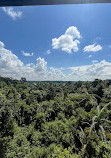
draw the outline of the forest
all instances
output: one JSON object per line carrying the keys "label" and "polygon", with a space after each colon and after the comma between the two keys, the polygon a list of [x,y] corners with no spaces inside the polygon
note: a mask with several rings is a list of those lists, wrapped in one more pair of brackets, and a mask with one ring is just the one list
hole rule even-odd
{"label": "forest", "polygon": [[35,81],[31,82],[26,80],[26,78],[21,78],[20,80],[16,80],[11,78],[4,77],[0,77],[0,158],[111,158],[111,80],[104,80],[96,79],[93,81],[79,81],[75,82],[71,81],[62,82],[62,81],[55,82],[51,81]]}

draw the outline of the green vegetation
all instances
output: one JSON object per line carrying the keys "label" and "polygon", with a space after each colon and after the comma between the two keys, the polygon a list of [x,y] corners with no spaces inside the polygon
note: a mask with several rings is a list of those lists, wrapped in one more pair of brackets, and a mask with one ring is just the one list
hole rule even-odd
{"label": "green vegetation", "polygon": [[80,82],[82,81],[74,82],[29,82],[23,77],[20,81],[7,78],[0,77],[0,157],[3,158],[111,158],[111,80],[104,80],[104,81],[97,79],[92,82]]}

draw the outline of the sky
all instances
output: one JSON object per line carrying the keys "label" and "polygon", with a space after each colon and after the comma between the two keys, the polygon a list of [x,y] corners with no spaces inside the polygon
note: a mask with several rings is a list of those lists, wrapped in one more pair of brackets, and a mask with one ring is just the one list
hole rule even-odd
{"label": "sky", "polygon": [[11,7],[4,7],[0,8],[0,75],[4,77],[11,77],[14,79],[19,79],[22,77],[26,77],[27,80],[42,81],[46,80],[57,81],[79,81],[77,80],[87,81],[87,80],[91,81],[98,78],[101,79],[111,79],[111,13],[111,4],[74,4],[72,5],[61,5],[45,6]]}

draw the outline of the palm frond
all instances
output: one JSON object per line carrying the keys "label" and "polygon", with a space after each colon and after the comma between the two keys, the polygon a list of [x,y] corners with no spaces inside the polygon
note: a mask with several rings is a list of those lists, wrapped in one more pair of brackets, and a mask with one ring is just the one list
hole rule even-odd
{"label": "palm frond", "polygon": [[99,114],[99,118],[103,113],[104,111],[110,104],[111,106],[111,101],[110,103],[106,104],[101,110]]}
{"label": "palm frond", "polygon": [[95,115],[92,119],[92,125],[94,123],[96,118],[98,117],[96,116]]}
{"label": "palm frond", "polygon": [[97,111],[99,116],[100,111],[99,106],[97,106]]}
{"label": "palm frond", "polygon": [[101,121],[103,121],[111,125],[111,121],[106,119],[101,119]]}
{"label": "palm frond", "polygon": [[80,127],[81,132],[79,134],[82,145],[83,143],[83,141],[85,137],[85,134],[82,128]]}
{"label": "palm frond", "polygon": [[87,122],[81,121],[83,125],[84,124],[91,125]]}
{"label": "palm frond", "polygon": [[101,129],[104,141],[106,141],[106,136],[105,131],[102,125],[100,125],[100,129]]}
{"label": "palm frond", "polygon": [[98,122],[93,122],[90,128],[89,135],[90,135],[92,131],[95,126],[95,124]]}

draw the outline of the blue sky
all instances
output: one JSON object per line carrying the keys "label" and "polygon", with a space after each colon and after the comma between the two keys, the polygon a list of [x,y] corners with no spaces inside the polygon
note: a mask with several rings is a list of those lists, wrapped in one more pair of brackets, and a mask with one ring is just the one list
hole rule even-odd
{"label": "blue sky", "polygon": [[0,75],[20,79],[21,77],[25,77],[29,80],[92,80],[96,78],[103,78],[101,79],[111,78],[111,12],[111,4],[87,4],[85,5],[66,5],[44,6],[39,6],[4,8],[0,8],[0,71]]}

